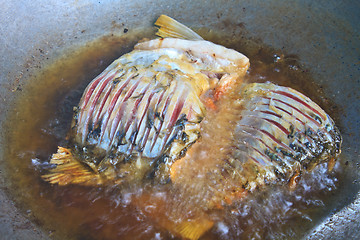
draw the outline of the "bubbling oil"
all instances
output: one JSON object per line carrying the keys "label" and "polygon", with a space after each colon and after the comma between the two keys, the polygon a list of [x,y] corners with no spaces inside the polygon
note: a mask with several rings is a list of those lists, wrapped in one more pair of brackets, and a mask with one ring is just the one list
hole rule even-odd
{"label": "bubbling oil", "polygon": [[[50,167],[47,163],[57,147],[66,144],[66,134],[70,127],[73,111],[88,83],[118,57],[131,50],[134,44],[144,36],[151,37],[148,31],[140,33],[129,34],[121,37],[107,36],[99,39],[64,56],[37,75],[30,85],[26,87],[24,96],[19,97],[17,107],[9,119],[11,129],[8,137],[6,157],[8,177],[12,194],[23,210],[54,239],[172,239],[176,237],[160,227],[144,211],[148,205],[141,209],[132,203],[133,196],[145,191],[144,186],[133,189],[122,190],[120,186],[110,186],[87,187],[74,185],[61,187],[44,182],[40,176]],[[288,186],[265,186],[242,200],[217,213],[219,222],[200,239],[270,239],[299,238],[330,211],[328,207],[336,188],[341,171],[338,165],[331,174],[327,172],[326,165],[320,165],[313,171],[304,175],[295,190],[289,191]],[[325,97],[320,86],[315,84],[307,70],[301,67],[296,56],[290,55],[263,45],[257,41],[212,33],[203,29],[201,33],[204,38],[219,44],[235,49],[249,57],[251,65],[245,80],[249,82],[264,82],[268,81],[281,85],[292,87],[308,96],[322,107],[327,112],[331,113],[334,105]],[[221,128],[221,118],[216,133],[217,138],[226,138],[228,133]],[[220,152],[211,147],[210,138],[207,155],[219,156]],[[152,194],[166,194],[167,189],[153,186]],[[181,201],[181,198],[166,198],[167,202]],[[213,128],[205,129],[204,136]],[[234,99],[241,97],[233,94]]]}

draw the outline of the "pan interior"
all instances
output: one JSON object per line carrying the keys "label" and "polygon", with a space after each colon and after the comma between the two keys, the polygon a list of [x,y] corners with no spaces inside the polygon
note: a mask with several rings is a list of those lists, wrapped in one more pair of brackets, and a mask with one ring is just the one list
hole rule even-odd
{"label": "pan interior", "polygon": [[[202,30],[216,41],[230,47],[236,48],[252,57],[262,46],[269,55],[259,53],[273,61],[272,54],[284,53],[295,58],[295,64],[309,72],[309,84],[287,82],[287,86],[298,88],[318,103],[333,117],[340,128],[344,139],[342,158],[338,167],[342,174],[338,178],[336,195],[332,193],[326,210],[303,231],[320,224],[315,237],[332,230],[332,235],[326,234],[327,238],[343,238],[342,231],[355,238],[359,223],[350,217],[358,211],[359,207],[355,200],[359,187],[359,115],[359,77],[358,58],[360,46],[359,35],[359,4],[348,2],[328,1],[324,3],[309,1],[292,1],[279,4],[276,0],[260,4],[256,1],[225,2],[219,1],[210,1],[206,3],[193,1],[183,1],[170,4],[166,1],[157,1],[155,5],[137,1],[112,1],[108,2],[78,1],[71,3],[62,3],[53,0],[46,3],[36,0],[31,3],[18,1],[14,2],[4,1],[0,18],[3,22],[0,41],[2,46],[0,64],[3,70],[0,74],[1,119],[1,169],[5,169],[11,159],[6,158],[12,154],[17,159],[26,158],[21,168],[10,169],[11,178],[2,170],[0,176],[2,187],[0,200],[5,214],[0,229],[4,236],[17,237],[13,233],[35,239],[57,234],[59,228],[38,216],[47,209],[38,205],[39,210],[33,209],[22,200],[32,198],[34,192],[29,192],[14,191],[19,184],[21,189],[33,184],[22,178],[12,178],[19,172],[27,176],[33,174],[32,181],[37,183],[39,197],[41,185],[34,164],[55,148],[57,142],[64,134],[66,122],[57,123],[54,109],[64,106],[63,113],[71,116],[68,106],[75,101],[86,85],[85,81],[75,82],[63,80],[65,89],[55,89],[52,80],[40,78],[58,62],[65,69],[64,61],[76,63],[74,56],[83,54],[89,56],[92,48],[95,52],[104,52],[104,39],[111,39],[111,34],[124,35],[126,40],[120,36],[115,38],[115,49],[113,53],[106,53],[102,56],[91,55],[96,59],[108,59],[93,64],[94,71],[85,74],[88,81],[101,71],[103,67],[119,54],[128,51],[137,40],[144,36],[152,37],[152,31],[138,34],[139,26],[144,26],[148,29],[158,15],[164,13],[174,17],[189,26],[197,28],[206,27]],[[23,137],[18,134],[19,145],[27,140],[31,150],[27,152],[16,152],[15,145],[11,145],[14,136],[20,132],[15,129],[25,129]],[[53,132],[44,133],[39,127],[34,129],[37,133],[29,140],[25,135],[30,126],[40,126],[44,121]],[[42,227],[48,224],[44,236],[23,215]],[[68,203],[72,215],[78,216],[78,206]],[[49,109],[48,113],[35,108],[34,112],[29,111],[34,108],[33,100],[39,104],[34,107]],[[46,151],[39,148],[41,141],[50,145]],[[8,196],[13,199],[21,211],[21,215],[14,207]],[[84,73],[84,69],[78,70],[66,68],[70,72]],[[61,104],[53,106],[47,105],[50,100]],[[66,95],[66,88],[71,89],[75,86],[75,90]],[[331,218],[337,219],[338,224],[332,224]],[[44,80],[42,89],[37,81]],[[11,123],[20,123],[15,127],[11,127]],[[45,202],[57,195],[53,194],[48,200],[41,198]],[[100,36],[108,36],[100,40],[96,40]],[[340,210],[341,214],[330,216]],[[233,38],[240,40],[232,44]],[[22,116],[13,122],[15,116]],[[258,47],[251,47],[251,42]],[[314,94],[318,89],[321,94]],[[324,226],[319,223],[324,219]],[[83,46],[90,48],[81,50]]]}

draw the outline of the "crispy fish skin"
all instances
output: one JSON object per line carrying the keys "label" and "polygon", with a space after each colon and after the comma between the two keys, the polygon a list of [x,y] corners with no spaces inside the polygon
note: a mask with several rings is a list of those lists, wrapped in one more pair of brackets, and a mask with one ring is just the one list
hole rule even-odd
{"label": "crispy fish skin", "polygon": [[[224,78],[239,78],[244,75],[248,65],[248,60],[241,54],[206,41],[193,41],[169,38],[154,40],[136,45],[134,51],[121,57],[89,84],[80,102],[73,126],[73,136],[75,144],[79,149],[88,148],[95,154],[99,152],[105,154],[105,158],[110,153],[122,159],[135,156],[142,159],[137,162],[138,166],[142,165],[140,161],[146,158],[155,159],[166,155],[170,161],[174,161],[192,144],[199,138],[200,134],[199,124],[205,115],[205,107],[199,97],[210,89],[210,76],[222,76],[215,80],[219,82]],[[220,55],[222,51],[235,52],[227,59]],[[233,60],[234,56],[240,57],[241,61],[237,59]],[[205,44],[208,48],[198,48]],[[219,55],[218,59],[214,57],[215,53]]]}
{"label": "crispy fish skin", "polygon": [[[340,133],[330,116],[308,97],[293,89],[276,85],[271,83],[254,83],[245,86],[242,92],[242,97],[239,103],[243,109],[241,112],[241,119],[238,123],[235,131],[237,140],[243,144],[239,144],[233,154],[246,157],[236,157],[239,159],[245,159],[253,164],[259,171],[263,172],[261,183],[265,180],[266,182],[283,181],[287,181],[297,173],[304,171],[311,171],[318,163],[328,162],[332,159],[336,159],[340,153],[340,149],[342,140]],[[249,189],[253,188],[256,184],[250,184]]]}
{"label": "crispy fish skin", "polygon": [[266,184],[287,183],[293,184],[293,178],[298,178],[303,172],[310,171],[320,163],[328,163],[330,170],[341,152],[342,138],[340,132],[329,115],[308,97],[293,89],[269,83],[252,83],[244,86],[239,103],[241,118],[237,123],[234,132],[235,143],[228,160],[224,166],[226,170],[236,169],[242,179],[237,179],[247,191],[252,191],[258,187]]}

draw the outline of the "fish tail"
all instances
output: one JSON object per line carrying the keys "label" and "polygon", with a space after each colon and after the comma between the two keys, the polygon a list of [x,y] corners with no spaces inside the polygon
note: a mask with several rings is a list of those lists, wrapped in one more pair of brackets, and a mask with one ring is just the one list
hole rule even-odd
{"label": "fish tail", "polygon": [[[168,231],[174,235],[182,239],[197,240],[214,226],[214,222],[209,215],[204,212],[198,211],[193,212],[191,217],[185,217],[184,214],[183,208],[176,203],[168,200],[169,196],[165,197],[163,194],[143,193],[134,199],[135,200],[134,204],[140,209],[141,209],[147,218],[161,228]],[[146,207],[148,206],[153,206],[150,208]]]}
{"label": "fish tail", "polygon": [[57,184],[63,186],[63,185],[74,184],[89,185],[87,186],[100,184],[102,182],[99,174],[84,165],[74,157],[70,150],[62,147],[58,147],[58,151],[51,156],[50,164],[54,164],[55,168],[51,169],[50,172],[42,176],[42,179],[52,184]]}
{"label": "fish tail", "polygon": [[203,234],[213,227],[214,223],[214,222],[206,218],[202,217],[202,218],[191,219],[177,223],[172,225],[169,225],[169,229],[170,229],[182,238],[185,239],[196,240],[200,238]]}
{"label": "fish tail", "polygon": [[184,219],[180,221],[173,221],[170,219],[162,219],[158,220],[154,219],[157,224],[161,227],[165,229],[170,232],[176,236],[180,237],[182,239],[197,240],[208,231],[213,227],[214,223],[209,217],[205,215],[200,215],[202,216],[196,216],[190,219]]}
{"label": "fish tail", "polygon": [[158,36],[164,38],[168,37],[173,38],[177,38],[189,40],[203,40],[203,38],[189,28],[175,20],[165,15],[161,15],[157,20],[155,23],[159,28],[157,33],[155,34]]}

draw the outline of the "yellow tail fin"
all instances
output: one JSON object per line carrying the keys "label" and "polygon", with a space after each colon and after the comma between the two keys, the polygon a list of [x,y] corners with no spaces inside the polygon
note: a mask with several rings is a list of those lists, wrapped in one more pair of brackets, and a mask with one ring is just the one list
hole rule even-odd
{"label": "yellow tail fin", "polygon": [[196,240],[198,239],[213,226],[214,222],[209,220],[205,218],[200,218],[196,219],[193,219],[181,222],[173,226],[173,231],[179,235],[183,238],[192,240]]}
{"label": "yellow tail fin", "polygon": [[55,164],[57,166],[49,171],[51,172],[42,176],[42,178],[52,184],[65,185],[70,184],[93,185],[100,184],[102,183],[100,175],[91,170],[75,159],[70,150],[62,147],[58,147],[57,153],[53,154],[52,158],[50,161],[51,164]]}
{"label": "yellow tail fin", "polygon": [[[183,239],[196,240],[200,238],[204,234],[213,227],[214,223],[206,213],[201,211],[193,211],[197,213],[195,213],[189,218],[184,218],[182,209],[176,202],[172,202],[171,197],[165,194],[143,193],[134,198],[134,205],[138,208],[143,210],[146,216],[154,222],[160,227]],[[151,205],[151,208],[147,207]]]}
{"label": "yellow tail fin", "polygon": [[161,15],[157,20],[155,23],[155,25],[159,26],[158,32],[156,34],[160,37],[165,38],[167,37],[184,39],[189,40],[203,40],[203,38],[189,28],[173,19],[165,15]]}

